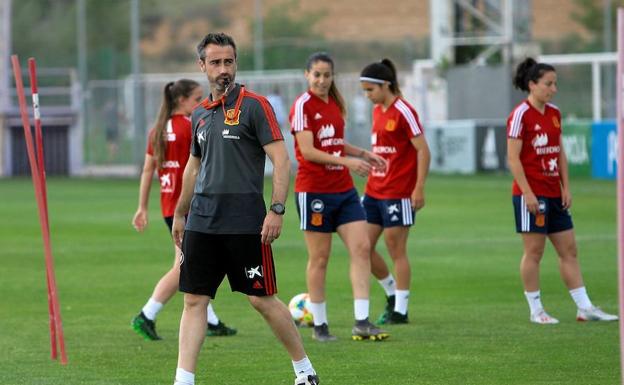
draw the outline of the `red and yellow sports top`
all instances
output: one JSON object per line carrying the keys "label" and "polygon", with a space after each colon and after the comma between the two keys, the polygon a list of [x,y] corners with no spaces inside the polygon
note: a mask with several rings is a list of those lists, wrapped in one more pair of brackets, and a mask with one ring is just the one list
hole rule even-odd
{"label": "red and yellow sports top", "polygon": [[[339,107],[335,101],[330,95],[328,103],[308,91],[297,98],[291,108],[289,118],[293,135],[303,131],[310,131],[313,135],[313,144],[315,148],[337,157],[345,156],[344,151],[344,133],[345,123]],[[339,165],[324,164],[308,161],[302,155],[298,144],[295,139],[295,154],[299,165],[295,180],[295,192],[334,193],[349,191],[354,185],[349,171],[346,167]]]}
{"label": "red and yellow sports top", "polygon": [[371,139],[373,152],[387,160],[388,164],[386,171],[373,169],[369,175],[366,187],[366,194],[377,199],[398,199],[410,197],[417,181],[417,151],[410,140],[423,134],[423,129],[415,109],[401,97],[397,97],[385,112],[381,105],[376,105],[373,110],[373,122]]}
{"label": "red and yellow sports top", "polygon": [[[561,126],[561,115],[559,109],[552,104],[547,103],[543,114],[531,105],[526,99],[512,111],[507,121],[507,138],[519,139],[523,142],[520,154],[520,160],[530,187],[535,195],[547,197],[561,197],[561,190],[559,168],[559,157],[561,150],[560,140],[562,131]],[[522,195],[521,190],[514,179],[512,189],[512,195]]]}
{"label": "red and yellow sports top", "polygon": [[[163,217],[169,217],[174,215],[175,208],[182,189],[182,180],[183,172],[189,157],[190,148],[192,133],[191,122],[190,118],[180,114],[175,114],[166,122],[166,129],[164,133],[166,142],[165,160],[158,168],[158,175],[160,183],[161,209]],[[153,129],[149,131],[147,150],[147,154],[154,156],[154,151],[151,143],[156,130]]]}

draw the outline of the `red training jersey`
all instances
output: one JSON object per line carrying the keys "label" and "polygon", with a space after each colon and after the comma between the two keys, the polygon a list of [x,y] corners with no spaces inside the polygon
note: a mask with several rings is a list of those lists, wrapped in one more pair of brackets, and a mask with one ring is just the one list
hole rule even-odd
{"label": "red training jersey", "polygon": [[[182,189],[182,182],[183,172],[189,157],[192,133],[191,122],[190,118],[184,115],[176,114],[169,119],[166,124],[166,129],[164,133],[166,142],[165,160],[158,169],[158,174],[161,187],[160,191],[161,199],[161,209],[163,217],[169,217],[174,215],[175,208]],[[149,131],[147,150],[147,154],[154,156],[152,140],[155,133],[154,129]]]}
{"label": "red training jersey", "polygon": [[366,194],[377,199],[400,199],[410,197],[417,181],[417,151],[410,140],[423,134],[423,129],[415,109],[401,97],[397,97],[385,112],[381,105],[376,105],[373,110],[373,122],[371,138],[372,151],[376,154],[385,158],[388,163],[386,170],[379,170],[373,169],[369,175],[366,186]]}
{"label": "red training jersey", "polygon": [[[535,195],[549,197],[561,197],[559,166],[559,157],[561,150],[561,115],[559,109],[552,104],[547,103],[543,114],[531,105],[526,99],[512,111],[507,121],[507,138],[519,139],[523,142],[520,154],[520,160],[530,187]],[[521,190],[514,179],[512,189],[513,195],[522,195]]]}
{"label": "red training jersey", "polygon": [[[310,131],[313,135],[313,144],[315,148],[337,157],[344,156],[344,128],[345,124],[339,107],[332,97],[326,102],[308,91],[297,98],[291,108],[289,118],[293,135],[303,131]],[[299,164],[295,182],[295,192],[338,193],[350,190],[354,185],[348,169],[343,166],[317,163],[308,161],[302,156],[297,142],[295,139],[295,154]]]}

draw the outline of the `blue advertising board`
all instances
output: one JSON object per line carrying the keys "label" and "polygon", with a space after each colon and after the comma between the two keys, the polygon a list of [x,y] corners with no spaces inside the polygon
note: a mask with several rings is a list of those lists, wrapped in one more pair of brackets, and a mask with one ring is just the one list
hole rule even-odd
{"label": "blue advertising board", "polygon": [[591,157],[592,177],[599,179],[615,179],[617,174],[617,130],[615,121],[603,121],[592,124],[592,146]]}

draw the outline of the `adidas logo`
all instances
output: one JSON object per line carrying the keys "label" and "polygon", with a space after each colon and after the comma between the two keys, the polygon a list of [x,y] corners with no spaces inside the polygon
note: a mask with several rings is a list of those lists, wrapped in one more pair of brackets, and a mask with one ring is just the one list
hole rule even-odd
{"label": "adidas logo", "polygon": [[255,289],[263,289],[263,285],[258,281],[255,281],[253,285],[251,286]]}
{"label": "adidas logo", "polygon": [[321,114],[317,112],[314,117],[315,120],[318,120],[322,118],[322,115]]}

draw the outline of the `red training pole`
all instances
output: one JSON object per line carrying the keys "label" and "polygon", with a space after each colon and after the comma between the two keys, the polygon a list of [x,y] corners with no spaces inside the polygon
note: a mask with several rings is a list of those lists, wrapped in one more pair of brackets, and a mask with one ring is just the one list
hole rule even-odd
{"label": "red training pole", "polygon": [[[36,72],[36,64],[33,57],[28,60],[29,69],[31,92],[33,107],[33,111],[35,123],[35,138],[38,170],[39,172],[39,179],[42,186],[42,192],[44,207],[44,213],[49,232],[49,220],[47,204],[47,190],[46,185],[44,156],[39,104],[38,90]],[[54,308],[51,281],[48,269],[46,267],[46,275],[48,302],[51,349],[51,359],[57,359],[57,350],[56,319]]]}
{"label": "red training pole", "polygon": [[42,183],[44,203],[46,204],[45,208],[45,212],[47,215],[47,194],[45,170],[43,145],[41,124],[39,102],[36,68],[36,63],[34,58],[29,58],[28,62],[32,97],[34,119],[35,123],[35,136],[37,152],[37,157],[40,176],[40,180]]}
{"label": "red training pole", "polygon": [[618,264],[620,319],[619,323],[620,329],[620,356],[621,380],[624,385],[624,323],[623,319],[624,315],[624,104],[624,29],[624,8],[618,8],[617,20],[618,42],[618,53],[616,81],[616,90],[618,142],[617,169],[618,233]]}
{"label": "red training pole", "polygon": [[67,364],[67,358],[64,347],[64,341],[59,306],[56,293],[56,284],[54,274],[49,229],[46,217],[43,210],[47,205],[43,202],[43,192],[40,177],[39,168],[37,163],[32,135],[30,128],[30,123],[25,100],[24,89],[19,61],[17,55],[12,55],[11,58],[16,85],[16,89],[18,97],[21,118],[25,135],[25,139],[36,199],[39,210],[39,216],[43,239],[46,265],[46,272],[49,284],[49,292],[52,298],[53,309],[55,317],[55,328],[61,350],[61,364]]}

